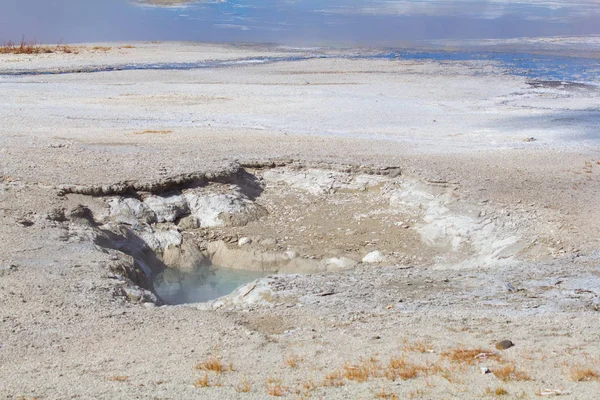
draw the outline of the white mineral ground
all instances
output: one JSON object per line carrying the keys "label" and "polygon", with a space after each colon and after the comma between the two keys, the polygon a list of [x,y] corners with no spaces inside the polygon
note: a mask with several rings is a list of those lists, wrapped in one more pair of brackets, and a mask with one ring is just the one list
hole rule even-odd
{"label": "white mineral ground", "polygon": [[[534,398],[541,394],[568,394],[575,399],[597,399],[600,384],[591,372],[600,372],[600,253],[599,214],[600,176],[600,91],[596,86],[535,86],[489,62],[447,62],[334,58],[178,71],[123,71],[0,77],[0,398],[64,399],[69,398],[239,398],[262,399],[280,388],[290,398],[364,399],[369,398],[480,398],[507,390],[509,397]],[[111,264],[131,265],[126,254],[92,243],[99,231],[70,211],[80,204],[87,206],[103,229],[146,229],[141,236],[157,248],[186,239],[186,246],[212,235],[231,251],[247,248],[314,262],[326,272],[357,265],[351,270],[259,280],[223,299],[205,305],[159,306],[137,299],[132,284],[108,269]],[[110,185],[121,181],[147,182],[180,174],[223,170],[232,162],[296,159],[296,165],[251,171],[265,191],[257,198],[231,200],[230,208],[252,207],[254,220],[236,227],[218,227],[222,214],[203,212],[200,206],[226,200],[235,186],[216,183],[165,202],[152,196],[144,205],[112,196],[59,195],[59,185]],[[79,54],[1,55],[0,73],[156,62],[186,62],[303,54],[298,50],[236,46],[137,43],[108,45],[111,50],[80,49]],[[516,345],[501,352],[502,361],[491,355],[459,363],[445,356],[455,348],[497,351],[493,344],[506,338]],[[401,176],[358,176],[329,171],[339,165],[401,168]],[[233,371],[207,373],[210,387],[193,386],[206,373],[194,367],[213,356],[220,357]],[[350,379],[357,370],[347,365],[374,357],[379,361],[364,382]],[[420,366],[415,377],[387,364],[393,355]],[[199,207],[178,233],[170,209],[182,213],[195,206]],[[340,386],[330,386],[334,371],[341,371]],[[136,214],[132,221],[119,214],[124,210]],[[117,295],[128,284],[130,299]],[[216,228],[191,229],[208,221]],[[513,366],[521,373],[502,375]]]}

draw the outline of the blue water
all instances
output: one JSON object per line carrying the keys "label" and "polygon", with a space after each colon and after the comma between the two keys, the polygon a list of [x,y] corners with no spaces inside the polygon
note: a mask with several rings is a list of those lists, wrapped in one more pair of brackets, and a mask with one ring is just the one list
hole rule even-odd
{"label": "blue water", "polygon": [[434,51],[410,50],[388,50],[383,52],[360,55],[355,54],[344,56],[312,55],[284,57],[260,57],[236,60],[216,61],[207,61],[187,63],[161,63],[125,64],[109,66],[91,67],[85,69],[41,71],[29,70],[9,72],[0,75],[33,75],[79,73],[137,70],[186,70],[212,68],[224,68],[245,65],[298,61],[319,58],[379,59],[398,60],[471,61],[478,60],[494,62],[498,66],[504,69],[506,74],[521,76],[534,80],[563,81],[567,82],[600,83],[600,58],[569,57],[523,53],[496,52]]}
{"label": "blue water", "polygon": [[168,304],[173,305],[191,303],[206,302],[227,295],[234,291],[237,287],[267,275],[262,272],[240,270],[224,268],[216,266],[207,266],[188,271],[173,269],[167,269],[156,276],[154,280],[154,287],[157,294]]}

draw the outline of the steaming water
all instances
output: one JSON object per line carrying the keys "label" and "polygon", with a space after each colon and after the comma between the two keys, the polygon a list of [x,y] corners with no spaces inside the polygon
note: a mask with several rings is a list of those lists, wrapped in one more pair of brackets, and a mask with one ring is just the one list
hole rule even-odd
{"label": "steaming water", "polygon": [[173,305],[180,304],[204,302],[209,301],[228,294],[232,292],[239,286],[261,277],[266,276],[266,274],[261,272],[240,270],[219,267],[214,265],[207,267],[202,267],[189,271],[185,271],[173,269],[167,269],[155,277],[154,282],[154,286],[158,295],[169,304]]}
{"label": "steaming water", "polygon": [[12,0],[3,2],[0,14],[0,40],[20,40],[22,35],[39,42],[56,43],[62,40],[66,43],[137,40],[176,40],[230,42],[273,42],[296,45],[361,45],[375,47],[404,45],[407,41],[437,39],[468,39],[600,34],[600,4],[594,0],[524,0],[520,1],[498,0],[491,1],[469,0],[205,0],[172,7],[159,7],[151,5],[156,0]]}

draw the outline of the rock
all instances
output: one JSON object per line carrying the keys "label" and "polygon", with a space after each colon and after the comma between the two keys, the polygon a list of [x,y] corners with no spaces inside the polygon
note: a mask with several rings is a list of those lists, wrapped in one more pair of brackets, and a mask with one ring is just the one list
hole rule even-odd
{"label": "rock", "polygon": [[358,262],[349,258],[345,257],[338,258],[328,258],[323,261],[326,267],[326,272],[332,272],[346,270],[354,268],[358,263]]}
{"label": "rock", "polygon": [[267,247],[273,246],[277,245],[277,240],[273,238],[267,238],[260,241],[260,245]]}
{"label": "rock", "polygon": [[201,266],[210,264],[210,260],[206,258],[197,246],[191,243],[184,242],[181,246],[172,246],[165,249],[162,256],[163,263],[171,268],[190,270],[197,268]]}
{"label": "rock", "polygon": [[194,193],[186,193],[185,198],[188,204],[191,214],[195,219],[198,227],[208,228],[212,227],[233,226],[242,226],[267,214],[266,210],[260,206],[246,198],[229,194],[214,194],[198,195]]}
{"label": "rock", "polygon": [[362,262],[371,264],[372,263],[380,263],[385,262],[386,258],[382,252],[378,251],[372,251],[363,257]]}
{"label": "rock", "polygon": [[94,226],[96,223],[93,217],[92,211],[86,206],[79,204],[68,212],[66,216],[70,220],[75,223]]}
{"label": "rock", "polygon": [[180,233],[176,230],[156,231],[147,230],[138,234],[142,240],[153,250],[159,252],[163,252],[168,248],[172,246],[177,246],[181,245],[182,241],[182,237]]}
{"label": "rock", "polygon": [[151,195],[144,200],[144,204],[146,205],[155,213],[157,222],[173,222],[179,217],[189,212],[188,206],[183,196],[179,195],[173,195],[165,197]]}
{"label": "rock", "polygon": [[510,348],[514,346],[514,344],[512,341],[508,340],[503,340],[495,344],[496,349],[501,350],[505,350]]}
{"label": "rock", "polygon": [[229,295],[220,298],[212,302],[211,308],[217,309],[229,306],[240,306],[245,307],[253,305],[260,305],[269,307],[273,307],[278,301],[278,297],[275,292],[271,289],[270,284],[274,282],[274,280],[269,278],[261,278],[240,287]]}
{"label": "rock", "polygon": [[351,175],[347,173],[324,169],[311,168],[301,172],[288,170],[280,168],[274,168],[264,172],[263,177],[266,181],[276,183],[283,183],[293,188],[305,191],[316,195],[334,192],[338,190],[363,191],[371,187],[377,186],[389,178],[383,176],[364,174]]}
{"label": "rock", "polygon": [[242,246],[247,245],[252,243],[252,239],[251,239],[247,237],[243,237],[238,240],[238,246]]}
{"label": "rock", "polygon": [[62,208],[56,208],[52,210],[47,214],[47,219],[53,221],[59,222],[63,222],[67,220],[66,216],[65,215],[65,210]]}
{"label": "rock", "polygon": [[133,198],[114,198],[109,203],[109,216],[115,221],[121,223],[126,223],[130,225],[139,225],[140,222],[150,224],[156,222],[156,215],[148,206],[137,199]]}
{"label": "rock", "polygon": [[284,253],[289,259],[293,259],[298,257],[298,253],[294,251],[290,250],[286,251]]}
{"label": "rock", "polygon": [[491,370],[487,367],[482,366],[481,365],[480,370],[483,375],[491,373]]}
{"label": "rock", "polygon": [[199,227],[198,222],[197,222],[195,217],[190,215],[183,218],[179,220],[178,225],[178,227],[182,230],[187,230],[196,229]]}
{"label": "rock", "polygon": [[155,304],[159,302],[158,298],[151,292],[147,290],[143,289],[139,287],[122,287],[121,290],[121,295],[125,296],[129,301],[137,303],[153,303]]}

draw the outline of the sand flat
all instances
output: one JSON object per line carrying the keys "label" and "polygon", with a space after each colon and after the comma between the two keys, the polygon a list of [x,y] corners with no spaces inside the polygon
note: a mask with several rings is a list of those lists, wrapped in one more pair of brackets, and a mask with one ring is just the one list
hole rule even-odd
{"label": "sand flat", "polygon": [[[210,45],[109,44],[111,51],[83,51],[78,55],[0,56],[0,249],[0,393],[9,398],[137,398],[265,398],[278,384],[287,397],[372,398],[379,392],[417,398],[480,398],[502,386],[513,396],[532,398],[545,390],[571,393],[573,398],[595,398],[599,382],[592,376],[576,379],[578,371],[598,366],[598,274],[600,166],[597,106],[600,92],[595,86],[533,85],[527,78],[508,75],[497,63],[362,59],[341,58],[342,50],[304,50],[309,57],[326,54],[331,57],[186,70],[138,70],[17,76],[1,74],[115,65],[298,56],[302,50]],[[296,266],[327,269],[315,274],[281,275],[210,305],[158,306],[135,290],[133,258],[129,243],[120,249],[114,236],[125,229],[135,233],[179,229],[184,244],[201,247],[218,240],[233,250],[242,236],[254,239],[247,249],[260,254],[298,253]],[[268,211],[268,215],[244,225],[194,229],[156,224],[123,224],[110,215],[110,200],[121,197],[162,196],[161,179],[178,193],[190,190],[181,181],[201,173],[204,191],[246,198]],[[497,360],[489,355],[464,363],[448,356],[457,348],[496,351],[493,344],[507,338],[517,343]],[[405,380],[388,364],[391,356],[404,357],[421,370]],[[214,354],[235,369],[221,374],[194,368]],[[350,271],[334,272],[328,260],[346,257],[360,263]],[[351,373],[371,357],[378,360],[364,381],[356,380]],[[376,265],[360,262],[372,250],[382,250],[388,261]],[[91,210],[93,224],[74,210],[81,204]],[[524,373],[503,378],[500,369],[512,366]],[[193,387],[207,373],[210,388]],[[342,386],[331,384],[339,370]],[[251,388],[240,394],[245,379]]]}

